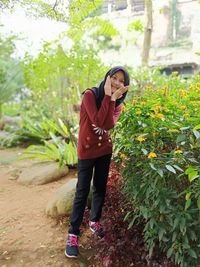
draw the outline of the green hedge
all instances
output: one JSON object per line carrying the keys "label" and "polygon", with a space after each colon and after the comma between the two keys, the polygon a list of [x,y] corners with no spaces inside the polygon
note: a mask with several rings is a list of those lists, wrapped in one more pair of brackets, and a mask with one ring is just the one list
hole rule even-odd
{"label": "green hedge", "polygon": [[[128,199],[133,204],[133,210],[127,214],[126,219],[129,220],[129,227],[134,227],[135,223],[145,222],[144,237],[151,255],[156,244],[158,244],[161,250],[166,252],[168,257],[171,257],[177,263],[184,267],[191,267],[196,266],[200,258],[199,252],[200,246],[200,125],[200,75],[187,80],[183,80],[175,73],[170,77],[162,76],[153,70],[152,71],[134,74],[138,84],[134,91],[141,93],[142,88],[142,96],[135,97],[128,102],[125,107],[114,132],[115,140],[115,153],[116,159],[121,167],[124,179],[124,191]],[[141,78],[143,74],[144,79]]]}

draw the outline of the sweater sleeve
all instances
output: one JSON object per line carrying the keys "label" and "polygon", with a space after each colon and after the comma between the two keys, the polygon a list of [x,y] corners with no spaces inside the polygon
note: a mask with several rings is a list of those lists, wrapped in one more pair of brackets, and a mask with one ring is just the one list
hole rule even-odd
{"label": "sweater sleeve", "polygon": [[86,90],[86,91],[84,94],[83,100],[83,104],[89,117],[90,121],[98,127],[103,128],[104,128],[104,123],[107,118],[112,119],[113,112],[107,112],[111,110],[113,110],[114,112],[115,106],[115,102],[113,101],[111,101],[111,97],[107,95],[105,95],[102,101],[100,109],[98,111],[96,104],[96,100],[95,96],[91,90]]}
{"label": "sweater sleeve", "polygon": [[115,109],[114,107],[114,111],[111,107],[108,112],[111,116],[107,116],[105,122],[104,120],[104,124],[103,128],[106,130],[112,129],[114,127],[118,120],[121,113],[122,107],[122,105],[117,106]]}

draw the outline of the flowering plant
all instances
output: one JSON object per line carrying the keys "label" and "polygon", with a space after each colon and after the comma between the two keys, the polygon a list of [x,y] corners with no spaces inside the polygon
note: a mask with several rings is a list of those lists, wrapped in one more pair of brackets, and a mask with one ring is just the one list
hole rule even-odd
{"label": "flowering plant", "polygon": [[161,250],[166,252],[168,257],[171,257],[177,263],[184,267],[195,266],[199,260],[200,229],[199,224],[200,196],[200,118],[200,103],[199,99],[200,87],[200,77],[198,76],[186,81],[174,75],[166,79],[166,77],[160,77],[154,80],[150,75],[143,82],[142,96],[135,97],[127,103],[119,122],[114,132],[115,140],[115,158],[118,162],[120,166],[124,166],[122,173],[124,180],[124,191],[128,200],[132,203],[133,207],[127,214],[126,219],[129,223],[129,228],[134,227],[136,223],[140,223],[145,220],[144,236],[151,256],[157,242]]}

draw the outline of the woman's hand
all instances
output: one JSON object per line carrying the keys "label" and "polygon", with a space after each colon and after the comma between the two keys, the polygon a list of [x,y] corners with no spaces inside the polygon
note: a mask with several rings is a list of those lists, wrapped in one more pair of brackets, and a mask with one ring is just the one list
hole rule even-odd
{"label": "woman's hand", "polygon": [[111,96],[111,81],[110,76],[108,76],[105,83],[104,88],[105,95]]}
{"label": "woman's hand", "polygon": [[124,86],[122,87],[121,87],[113,93],[111,97],[111,101],[116,101],[117,99],[121,98],[124,93],[128,91],[128,86]]}

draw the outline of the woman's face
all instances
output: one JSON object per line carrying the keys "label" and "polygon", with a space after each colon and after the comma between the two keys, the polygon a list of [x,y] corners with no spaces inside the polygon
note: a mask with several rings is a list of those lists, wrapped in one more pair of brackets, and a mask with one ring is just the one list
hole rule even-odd
{"label": "woman's face", "polygon": [[123,71],[117,71],[116,73],[111,76],[111,92],[113,93],[118,89],[123,86],[124,86],[124,81],[125,79]]}

